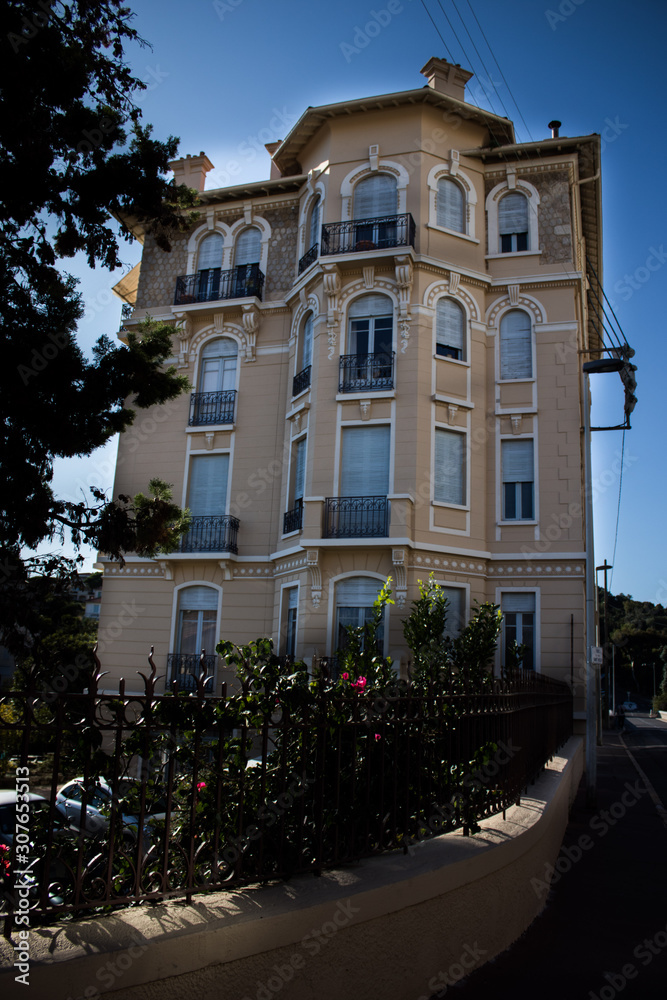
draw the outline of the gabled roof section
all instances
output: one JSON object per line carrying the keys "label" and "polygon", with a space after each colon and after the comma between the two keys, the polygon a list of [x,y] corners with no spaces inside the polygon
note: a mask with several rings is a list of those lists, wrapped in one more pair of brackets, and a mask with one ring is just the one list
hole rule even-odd
{"label": "gabled roof section", "polygon": [[479,123],[488,129],[492,145],[513,144],[515,139],[512,121],[437,91],[430,86],[415,90],[406,91],[309,108],[304,113],[274,154],[273,159],[284,176],[301,173],[300,155],[306,144],[324,123],[333,119],[360,113],[413,105],[430,105],[456,115],[465,120]]}

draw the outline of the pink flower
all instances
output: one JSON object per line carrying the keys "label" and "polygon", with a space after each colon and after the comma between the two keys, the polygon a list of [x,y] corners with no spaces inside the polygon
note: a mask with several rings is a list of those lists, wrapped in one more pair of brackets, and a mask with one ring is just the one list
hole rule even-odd
{"label": "pink flower", "polygon": [[374,734],[375,741],[379,741],[381,738],[381,734],[377,733]]}
{"label": "pink flower", "polygon": [[364,677],[359,677],[356,682],[353,682],[351,686],[356,687],[362,693],[367,683],[367,679]]}
{"label": "pink flower", "polygon": [[206,788],[206,783],[204,782],[198,782],[196,787],[198,791],[200,791],[205,788]]}
{"label": "pink flower", "polygon": [[348,680],[349,678],[349,673],[345,672],[344,671],[341,675],[341,678],[344,680]]}

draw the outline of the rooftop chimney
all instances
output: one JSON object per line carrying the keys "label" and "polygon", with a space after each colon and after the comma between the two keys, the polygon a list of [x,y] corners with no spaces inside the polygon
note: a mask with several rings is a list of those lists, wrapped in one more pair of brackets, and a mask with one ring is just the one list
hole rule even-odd
{"label": "rooftop chimney", "polygon": [[454,65],[443,59],[432,57],[420,71],[428,79],[428,86],[440,93],[453,97],[460,101],[465,101],[465,85],[474,74],[461,68],[458,64]]}
{"label": "rooftop chimney", "polygon": [[214,166],[203,151],[197,156],[187,155],[186,157],[171,161],[167,164],[174,173],[174,180],[176,184],[184,184],[200,192],[204,190],[206,175]]}
{"label": "rooftop chimney", "polygon": [[559,130],[562,124],[559,120],[554,120],[548,123],[548,128],[550,128],[552,132],[552,138],[559,138]]}

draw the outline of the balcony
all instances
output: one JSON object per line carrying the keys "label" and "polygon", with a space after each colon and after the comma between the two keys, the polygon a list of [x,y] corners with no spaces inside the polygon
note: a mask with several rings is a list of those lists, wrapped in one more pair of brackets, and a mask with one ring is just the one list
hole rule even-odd
{"label": "balcony", "polygon": [[311,366],[307,366],[293,378],[292,395],[294,397],[309,387],[311,382]]}
{"label": "balcony", "polygon": [[327,255],[415,246],[415,223],[410,213],[363,220],[357,220],[327,224],[322,227],[322,243],[320,251],[322,256]]}
{"label": "balcony", "polygon": [[299,275],[317,259],[319,250],[319,244],[314,244],[299,261],[298,268]]}
{"label": "balcony", "polygon": [[261,300],[264,282],[264,275],[259,268],[258,263],[237,266],[225,272],[218,268],[203,270],[194,274],[177,277],[174,304],[181,305],[255,296]]}
{"label": "balcony", "polygon": [[294,531],[301,530],[303,519],[303,499],[297,499],[294,506],[290,511],[285,512],[283,522],[283,534],[287,534]]}
{"label": "balcony", "polygon": [[374,354],[341,355],[339,366],[339,393],[374,391],[393,389],[394,385],[394,352],[383,352]]}
{"label": "balcony", "polygon": [[325,513],[324,538],[346,538],[387,537],[389,532],[389,502],[386,496],[372,496],[368,497],[344,497],[326,498],[325,503]]}
{"label": "balcony", "polygon": [[[170,691],[174,680],[178,681],[180,691],[196,691],[197,685],[197,679],[201,674],[202,658],[201,654],[180,654],[172,653],[167,655],[167,679],[166,690]],[[213,694],[215,671],[218,658],[216,654],[203,656],[203,664],[206,668],[209,679],[205,689],[207,693]]]}
{"label": "balcony", "polygon": [[192,393],[190,399],[190,407],[189,426],[195,426],[225,424],[234,423],[236,390],[226,390],[222,391],[201,393]]}
{"label": "balcony", "polygon": [[180,546],[180,552],[228,552],[238,554],[237,535],[240,521],[232,515],[207,515],[192,517],[190,529],[182,538]]}

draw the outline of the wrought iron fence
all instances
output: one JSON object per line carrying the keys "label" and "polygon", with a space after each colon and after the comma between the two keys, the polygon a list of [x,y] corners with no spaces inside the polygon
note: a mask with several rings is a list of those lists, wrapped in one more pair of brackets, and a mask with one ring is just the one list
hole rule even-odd
{"label": "wrought iron fence", "polygon": [[177,278],[174,304],[178,305],[254,296],[262,298],[264,275],[258,263],[241,265],[225,271],[218,268],[205,269],[190,275],[182,275]]}
{"label": "wrought iron fence", "polygon": [[238,552],[237,539],[239,520],[231,515],[202,515],[192,517],[189,530],[182,538],[180,548],[181,552]]}
{"label": "wrought iron fence", "polygon": [[346,537],[387,537],[389,532],[389,502],[385,496],[372,496],[370,497],[344,497],[326,498],[324,516],[324,538]]}
{"label": "wrought iron fence", "polygon": [[394,388],[394,366],[395,352],[379,352],[381,353],[346,355],[341,356],[339,364],[339,392],[376,391]]}
{"label": "wrought iron fence", "polygon": [[170,653],[167,657],[167,684],[169,689],[173,688],[173,683],[177,682],[180,691],[197,691],[197,681],[201,674],[202,666],[207,670],[207,693],[214,694],[215,673],[218,660],[217,655]]}
{"label": "wrought iron fence", "polygon": [[305,253],[299,261],[298,268],[299,275],[317,259],[319,251],[319,244],[316,243]]}
{"label": "wrought iron fence", "polygon": [[[316,679],[283,688],[260,687],[249,673],[236,695],[208,696],[206,659],[189,694],[175,683],[170,694],[155,693],[160,681],[151,655],[151,673],[140,674],[142,693],[128,693],[122,680],[117,694],[101,694],[95,677],[85,693],[65,693],[50,701],[34,689],[0,697],[3,748],[28,775],[31,745],[49,751],[48,800],[31,814],[23,849],[14,844],[0,856],[6,933],[16,911],[31,910],[31,921],[109,910],[109,906],[176,898],[191,900],[194,894],[325,869],[385,851],[406,850],[425,838],[462,826],[467,834],[480,819],[512,806],[572,732],[572,698],[568,686],[533,672],[515,672],[497,680],[487,674],[474,691],[450,672],[435,686],[397,679],[369,693],[342,678],[333,682],[323,668]],[[101,784],[108,786],[106,822],[96,836],[67,828],[55,799],[60,775],[79,779],[81,816],[85,817]],[[26,818],[17,806],[16,822]]]}
{"label": "wrought iron fence", "polygon": [[287,534],[291,532],[302,529],[303,513],[303,500],[298,498],[295,502],[295,506],[284,514],[283,525],[283,534]]}
{"label": "wrought iron fence", "polygon": [[192,393],[190,397],[190,409],[189,426],[234,423],[236,390],[222,390],[215,392]]}
{"label": "wrought iron fence", "polygon": [[322,236],[321,255],[326,255],[410,246],[415,245],[415,225],[411,214],[402,214],[359,220],[355,220],[326,224],[322,228]]}
{"label": "wrought iron fence", "polygon": [[308,366],[302,370],[293,378],[292,397],[296,396],[310,386],[311,380],[311,366]]}

